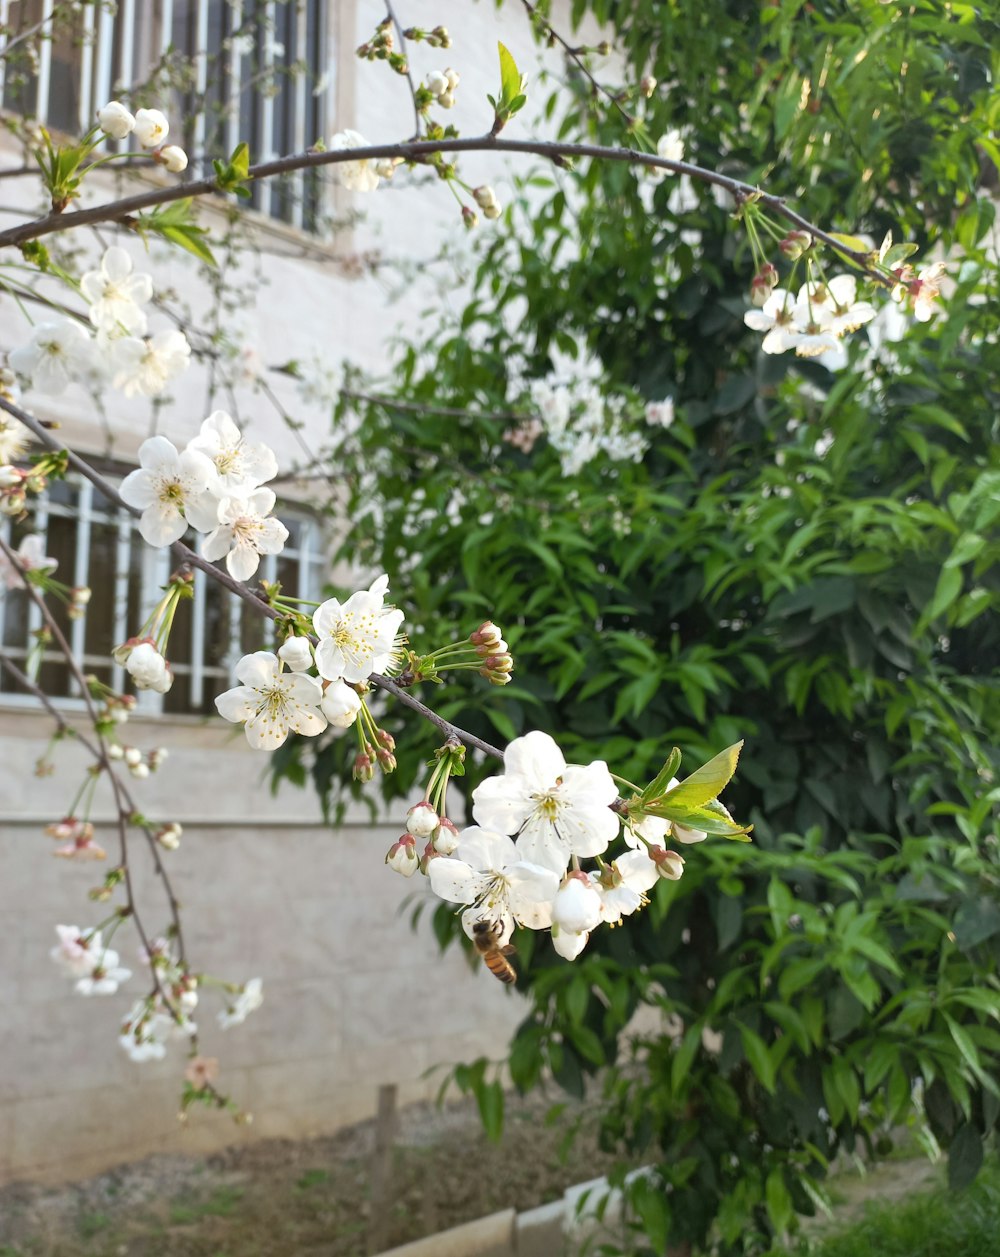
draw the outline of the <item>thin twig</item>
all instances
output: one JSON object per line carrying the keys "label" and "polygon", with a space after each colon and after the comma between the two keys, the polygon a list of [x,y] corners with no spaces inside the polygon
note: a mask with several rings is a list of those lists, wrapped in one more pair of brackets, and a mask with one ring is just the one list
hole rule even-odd
{"label": "thin twig", "polygon": [[422,119],[416,96],[416,89],[413,78],[406,49],[407,41],[391,0],[384,0],[386,13],[392,23],[400,43],[400,54],[404,56],[406,67],[405,75],[408,84],[414,111],[415,123],[415,138],[419,138],[422,132]]}
{"label": "thin twig", "polygon": [[584,76],[590,83],[594,91],[604,96],[616,108],[630,129],[635,125],[636,119],[625,109],[617,95],[611,91],[594,76],[584,61],[579,50],[571,45],[551,24],[530,0],[522,0],[523,6],[527,12],[532,23],[540,27],[551,41],[558,43]]}
{"label": "thin twig", "polygon": [[[34,416],[0,396],[0,407],[24,424],[45,447],[56,452],[65,450],[70,465],[93,484],[107,499],[137,518],[142,513],[124,501],[116,489],[81,456],[61,445]],[[376,673],[369,678],[371,684],[391,694],[400,702],[436,726],[445,734],[498,759],[503,759],[503,752],[477,736],[446,720],[388,678]],[[170,547],[183,563],[199,569],[254,609],[256,613],[272,620],[279,620],[282,616],[250,589],[179,540]]]}

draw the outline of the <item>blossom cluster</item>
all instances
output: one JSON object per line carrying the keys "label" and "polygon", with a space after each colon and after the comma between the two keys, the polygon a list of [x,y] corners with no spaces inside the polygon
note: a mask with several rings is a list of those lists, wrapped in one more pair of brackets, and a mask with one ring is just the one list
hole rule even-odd
{"label": "blossom cluster", "polygon": [[62,971],[75,980],[74,990],[84,996],[114,994],[120,985],[131,977],[131,971],[120,967],[118,953],[103,944],[101,930],[82,931],[75,926],[56,925],[59,944],[49,953]]}
{"label": "blossom cluster", "polygon": [[843,274],[834,277],[827,283],[810,281],[802,285],[795,296],[785,289],[774,287],[759,308],[745,312],[744,322],[751,329],[765,333],[761,348],[766,354],[779,354],[791,349],[800,357],[815,357],[838,349],[844,334],[857,329],[875,317],[876,309],[870,302],[859,300],[857,294],[857,282],[854,276]]}
{"label": "blossom cluster", "polygon": [[[603,922],[613,926],[648,902],[648,892],[660,878],[677,881],[683,872],[683,857],[661,846],[670,830],[677,843],[701,842],[707,835],[650,815],[626,826],[627,851],[608,859],[608,848],[621,834],[622,819],[613,806],[618,798],[617,786],[605,762],[569,766],[552,737],[536,730],[509,743],[504,755],[504,774],[486,779],[473,791],[473,825],[459,832],[424,802],[409,811],[406,834],[390,850],[386,863],[406,875],[422,867],[435,894],[446,901],[467,905],[461,919],[466,934],[474,939],[477,924],[485,922],[498,946],[508,943],[515,924],[532,929],[551,929],[555,950],[570,961],[580,954],[594,929]],[[417,838],[430,837],[421,859],[416,852]],[[596,868],[583,869],[582,860],[596,860]]]}
{"label": "blossom cluster", "polygon": [[282,523],[269,517],[275,503],[275,494],[262,486],[277,474],[277,460],[269,446],[247,442],[230,415],[219,409],[204,419],[198,434],[180,451],[162,435],[147,439],[139,448],[140,467],[124,478],[120,494],[128,504],[141,511],[139,532],[151,546],[167,546],[180,539],[189,525],[207,535],[202,547],[205,557],[214,560],[225,557],[228,570],[236,579],[247,580],[257,571],[261,555],[280,553],[288,534]]}
{"label": "blossom cluster", "polygon": [[527,454],[542,434],[559,455],[563,473],[568,476],[577,474],[589,463],[601,456],[614,461],[640,462],[649,446],[641,433],[631,428],[627,401],[624,396],[605,393],[597,379],[581,375],[566,383],[558,383],[549,378],[532,381],[528,393],[538,418],[507,432],[504,438]]}
{"label": "blossom cluster", "polygon": [[155,398],[190,365],[190,345],[182,332],[171,328],[149,336],[146,309],[154,294],[150,275],[133,271],[133,261],[126,250],[114,245],[105,250],[99,268],[82,274],[79,291],[88,304],[89,325],[68,316],[36,323],[27,343],[8,354],[9,365],[38,392],[58,396],[73,381],[94,389],[110,383],[129,397],[139,394]]}
{"label": "blossom cluster", "polygon": [[[311,621],[318,641],[314,651],[306,637],[290,637],[275,654],[263,650],[243,657],[234,669],[241,684],[216,697],[216,708],[225,719],[243,724],[249,745],[269,751],[283,744],[291,732],[315,737],[329,726],[343,730],[354,724],[364,704],[355,687],[363,686],[371,674],[383,672],[396,664],[403,612],[385,605],[389,579],[382,574],[367,590],[356,591],[343,603],[334,597],[318,605]],[[372,747],[372,755],[381,758]]]}

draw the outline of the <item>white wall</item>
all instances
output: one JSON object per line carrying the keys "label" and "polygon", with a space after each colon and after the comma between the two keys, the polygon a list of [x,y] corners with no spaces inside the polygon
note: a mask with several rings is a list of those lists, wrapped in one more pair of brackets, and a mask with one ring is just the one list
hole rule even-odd
{"label": "white wall", "polygon": [[[134,788],[147,815],[185,825],[181,849],[167,858],[184,905],[184,924],[195,968],[233,981],[263,976],[266,1001],[244,1026],[222,1033],[207,995],[200,1013],[205,1053],[221,1058],[220,1085],[256,1119],[248,1128],[197,1109],[185,1129],[175,1120],[184,1055],[179,1044],[164,1063],[133,1065],[115,1044],[119,1019],[144,989],[134,939],[125,926],[114,942],[136,975],[115,997],[79,998],[48,958],[56,923],[91,924],[102,911],[86,897],[102,868],[53,860],[42,828],[65,813],[81,759],[71,744],[57,748],[58,775],[38,780],[32,771],[52,729],[49,718],[0,701],[0,903],[5,941],[0,976],[0,1177],[74,1178],[155,1150],[206,1150],[244,1138],[315,1135],[372,1114],[377,1084],[398,1081],[404,1099],[434,1095],[439,1077],[424,1077],[431,1066],[502,1052],[503,1042],[523,1012],[521,1001],[454,951],[440,957],[428,926],[413,933],[401,905],[424,886],[386,871],[383,854],[401,829],[399,819],[373,826],[360,811],[335,831],[323,823],[313,795],[284,785],[274,798],[265,785],[266,760],[248,749],[239,730],[213,719],[171,718],[130,724],[128,739],[140,746],[164,745],[172,754],[161,772]],[[378,278],[349,278],[342,257],[375,246],[394,256],[432,257],[446,240],[466,247],[455,202],[445,187],[405,174],[371,198],[338,193],[340,210],[363,209],[368,219],[324,247],[285,229],[258,234],[265,286],[253,292],[238,323],[265,364],[320,354],[373,367],[385,363],[388,339],[420,310],[429,291],[415,283],[406,302],[390,302]],[[443,8],[455,42],[449,54],[414,51],[415,70],[454,65],[463,74],[455,120],[468,134],[489,129],[486,93],[497,89],[496,39],[503,38],[532,79],[539,63],[522,9],[515,2],[499,15],[487,1],[444,4],[398,0],[402,21],[435,24]],[[336,128],[355,126],[373,141],[409,137],[413,118],[404,85],[382,66],[356,62],[352,50],[384,14],[376,0],[333,3],[339,36]],[[108,394],[110,437],[82,389],[73,386],[62,398],[25,397],[29,409],[60,422],[67,441],[81,450],[130,460],[152,426],[150,404]],[[195,432],[206,412],[204,369],[194,366],[158,419],[159,429],[181,444]],[[287,430],[260,398],[247,388],[239,394],[241,423],[276,448],[285,466],[299,456]],[[184,255],[153,248],[155,283],[174,287],[198,310],[208,304]],[[327,414],[303,407],[293,385],[275,385],[318,447],[327,432]],[[0,347],[12,348],[26,340],[25,323],[12,301],[0,300]],[[468,182],[490,181],[506,200],[506,175],[492,158],[462,159]],[[3,205],[37,209],[30,180],[6,180]],[[114,856],[116,837],[105,823],[97,836]],[[145,268],[141,243],[124,238],[139,268]],[[142,897],[156,903],[157,888],[141,874]],[[77,242],[99,257],[100,245],[82,231]],[[0,162],[19,161],[8,143]],[[221,220],[209,210],[204,221],[218,228]],[[0,210],[0,224],[18,216]],[[137,866],[146,867],[137,839]]]}

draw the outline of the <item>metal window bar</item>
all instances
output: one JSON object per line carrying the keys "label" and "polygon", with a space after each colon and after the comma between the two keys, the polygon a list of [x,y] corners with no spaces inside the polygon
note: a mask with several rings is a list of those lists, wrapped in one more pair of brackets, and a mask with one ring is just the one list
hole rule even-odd
{"label": "metal window bar", "polygon": [[[51,78],[52,40],[48,38],[38,40],[37,100],[36,115],[39,122],[44,123],[48,118],[49,92]],[[43,0],[41,20],[46,23],[51,19],[54,0]]]}
{"label": "metal window bar", "polygon": [[[0,24],[6,27],[9,22],[9,0],[0,0]],[[5,88],[6,64],[6,58],[0,55],[0,102],[2,102]],[[2,53],[6,48],[6,41],[4,41],[4,48],[0,50]]]}
{"label": "metal window bar", "polygon": [[[206,92],[208,80],[208,58],[209,0],[197,0],[194,47],[185,50],[194,57],[196,68],[196,78],[195,89],[197,97],[202,101]],[[193,147],[196,154],[202,155],[205,147],[206,123],[205,110],[201,109],[196,114],[194,126],[194,140]]]}
{"label": "metal window bar", "polygon": [[96,108],[100,108],[104,101],[95,104],[94,97],[95,9],[88,5],[83,11],[82,16],[80,55],[81,60],[80,69],[79,126],[81,132],[86,131],[94,120]]}
{"label": "metal window bar", "polygon": [[[88,586],[89,580],[93,487],[89,481],[84,481],[78,491],[78,521],[76,530],[73,583],[77,586]],[[85,652],[85,642],[86,624],[83,617],[71,621],[70,643],[75,658],[82,658]]]}
{"label": "metal window bar", "polygon": [[94,94],[98,107],[111,99],[112,79],[112,59],[114,39],[114,14],[103,7],[100,12],[97,33],[96,62],[94,73]]}
{"label": "metal window bar", "polygon": [[228,33],[231,40],[227,55],[227,66],[228,88],[226,128],[226,153],[231,154],[240,141],[240,105],[242,85],[242,70],[244,59],[241,43],[234,38],[234,33],[242,26],[243,16],[243,7],[242,0],[233,0],[230,9],[230,23]]}

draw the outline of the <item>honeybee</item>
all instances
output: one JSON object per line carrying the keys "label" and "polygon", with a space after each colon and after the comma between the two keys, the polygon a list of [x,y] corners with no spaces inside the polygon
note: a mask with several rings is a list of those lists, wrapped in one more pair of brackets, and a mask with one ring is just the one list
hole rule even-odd
{"label": "honeybee", "polygon": [[487,920],[477,920],[472,925],[473,942],[484,962],[493,975],[504,983],[511,984],[516,981],[516,971],[506,956],[515,953],[516,949],[513,945],[500,945],[498,940],[501,935],[501,928],[497,923]]}

